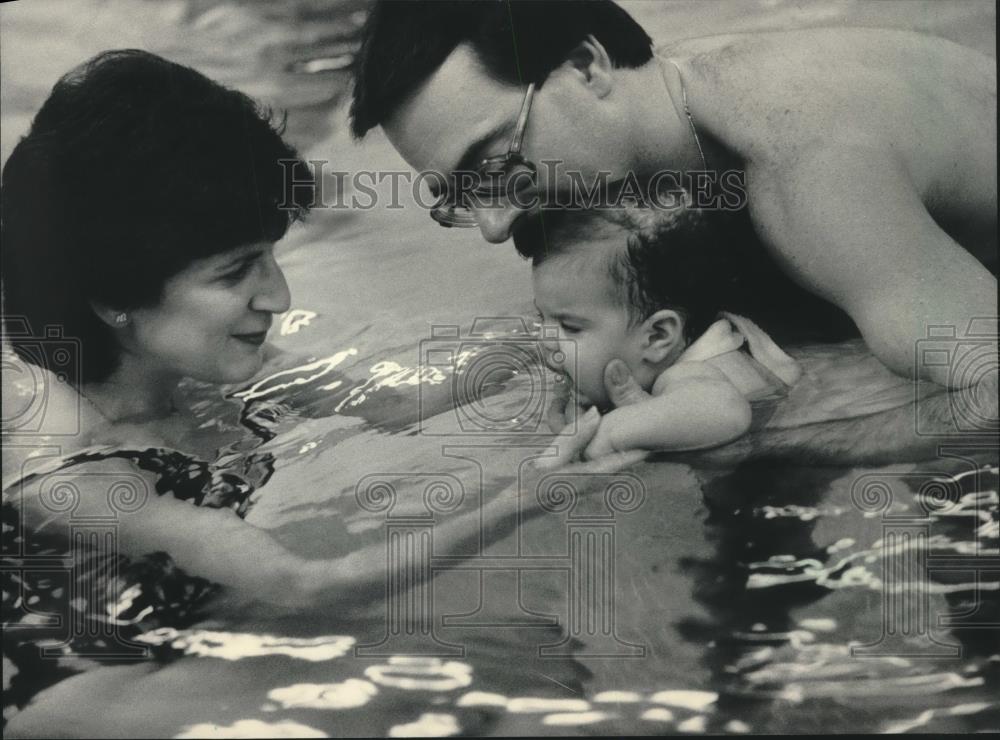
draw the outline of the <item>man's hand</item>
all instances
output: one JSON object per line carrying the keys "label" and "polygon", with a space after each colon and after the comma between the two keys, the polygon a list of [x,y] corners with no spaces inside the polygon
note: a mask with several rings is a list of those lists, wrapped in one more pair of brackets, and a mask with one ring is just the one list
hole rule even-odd
{"label": "man's hand", "polygon": [[[577,459],[601,461],[581,466],[581,472],[611,472],[643,459],[647,453],[641,450],[625,451],[615,450],[609,439],[601,434],[601,416],[595,406],[586,412],[575,404],[570,403],[569,382],[560,383],[547,415],[548,424],[554,433],[560,434],[559,452],[556,457],[539,460],[536,466],[543,469],[559,467]],[[604,370],[605,389],[611,402],[615,408],[640,402],[651,397],[639,385],[624,362],[619,359],[612,359]],[[567,433],[567,426],[575,423],[577,427],[573,433]]]}
{"label": "man's hand", "polygon": [[612,438],[611,428],[611,417],[606,415],[602,417],[597,430],[593,438],[587,446],[582,455],[584,460],[594,460],[620,451],[616,447]]}
{"label": "man's hand", "polygon": [[[605,389],[613,407],[617,408],[639,402],[649,398],[650,394],[646,393],[632,376],[626,364],[621,359],[612,359],[605,368],[604,375]],[[567,426],[583,416],[586,410],[570,402],[571,394],[570,383],[565,379],[557,384],[554,398],[548,409],[546,418],[548,426],[553,433],[559,434]]]}
{"label": "man's hand", "polygon": [[[642,402],[650,398],[650,394],[644,391],[633,377],[626,364],[621,359],[613,359],[607,365],[604,372],[605,389],[614,407],[617,408]],[[614,445],[612,430],[609,424],[609,417],[603,417],[593,438],[582,455],[585,460],[596,460],[611,455],[623,453]]]}
{"label": "man's hand", "polygon": [[650,398],[650,394],[644,391],[632,375],[625,362],[619,359],[613,359],[607,365],[604,372],[605,389],[613,406],[617,408],[641,402]]}
{"label": "man's hand", "polygon": [[559,435],[557,453],[554,457],[539,458],[534,461],[534,467],[539,470],[549,470],[575,464],[574,473],[613,473],[644,459],[647,453],[641,450],[622,452],[611,452],[602,456],[599,460],[585,463],[576,462],[587,458],[585,452],[594,441],[601,425],[601,415],[595,407],[580,416],[573,432]]}

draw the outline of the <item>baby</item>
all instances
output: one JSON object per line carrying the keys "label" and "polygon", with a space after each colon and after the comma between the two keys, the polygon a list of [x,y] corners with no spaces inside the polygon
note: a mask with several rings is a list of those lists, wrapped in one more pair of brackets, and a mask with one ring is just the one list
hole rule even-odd
{"label": "baby", "polygon": [[[799,379],[800,367],[749,319],[719,311],[725,289],[720,253],[705,230],[643,226],[650,212],[608,211],[546,213],[534,234],[522,233],[515,240],[521,255],[532,258],[534,302],[544,325],[558,325],[558,339],[544,341],[548,366],[571,380],[580,406],[596,407],[604,414],[597,433],[586,452],[587,458],[623,450],[691,450],[721,445],[742,436],[751,426],[751,401],[780,397]],[[604,368],[614,358],[622,359],[649,398],[637,404],[612,409],[604,384]]]}

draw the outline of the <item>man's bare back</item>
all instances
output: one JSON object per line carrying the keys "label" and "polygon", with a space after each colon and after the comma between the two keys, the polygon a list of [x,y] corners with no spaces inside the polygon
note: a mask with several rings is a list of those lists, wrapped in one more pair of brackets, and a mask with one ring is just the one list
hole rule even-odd
{"label": "man's bare back", "polygon": [[805,30],[711,37],[680,42],[657,52],[681,69],[694,121],[709,141],[710,167],[745,169],[748,205],[755,229],[783,269],[799,284],[848,311],[876,356],[899,374],[916,374],[946,385],[956,381],[945,373],[914,365],[914,342],[935,326],[953,327],[960,337],[973,318],[995,316],[997,248],[997,181],[996,74],[993,59],[949,41],[908,32],[861,28]]}
{"label": "man's bare back", "polygon": [[698,126],[740,159],[751,173],[789,166],[815,146],[890,150],[901,161],[930,215],[957,241],[995,269],[997,193],[996,61],[974,50],[940,38],[910,32],[861,28],[833,28],[718,36],[683,41],[657,50],[682,66],[692,112]]}

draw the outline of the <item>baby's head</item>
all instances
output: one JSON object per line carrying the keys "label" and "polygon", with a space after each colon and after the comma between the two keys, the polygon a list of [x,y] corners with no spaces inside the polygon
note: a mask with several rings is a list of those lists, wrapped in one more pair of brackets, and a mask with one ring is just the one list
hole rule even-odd
{"label": "baby's head", "polygon": [[581,404],[610,407],[603,378],[606,365],[615,357],[624,361],[643,390],[650,390],[658,375],[675,362],[687,345],[714,321],[719,309],[712,279],[712,263],[714,252],[704,230],[690,218],[661,222],[650,211],[622,210],[546,212],[536,223],[514,236],[518,251],[533,262],[533,287],[536,306],[545,325],[558,325],[560,343],[547,343],[550,367],[571,377]]}

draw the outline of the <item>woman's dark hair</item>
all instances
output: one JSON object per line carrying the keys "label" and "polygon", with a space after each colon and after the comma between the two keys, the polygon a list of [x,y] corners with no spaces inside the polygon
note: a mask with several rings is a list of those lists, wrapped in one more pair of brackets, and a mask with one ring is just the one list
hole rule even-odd
{"label": "woman's dark hair", "polygon": [[277,241],[312,204],[312,188],[298,186],[286,196],[285,167],[306,171],[293,148],[282,140],[283,124],[273,124],[271,113],[247,96],[216,83],[192,69],[140,50],[117,50],[100,54],[61,77],[34,119],[29,133],[16,146],[2,171],[2,221],[4,310],[12,346],[27,362],[38,362],[18,340],[12,319],[41,337],[49,327],[81,342],[81,381],[102,380],[116,368],[120,351],[113,333],[91,310],[92,302],[122,310],[157,304],[167,280],[195,260],[258,241]]}
{"label": "woman's dark hair", "polygon": [[534,81],[540,88],[551,72],[565,62],[574,48],[591,34],[604,46],[614,66],[636,69],[653,58],[651,37],[625,10],[610,0],[376,0],[363,30],[361,48],[356,62],[351,119],[352,133],[359,138],[372,128],[381,124],[413,91],[437,69],[460,43],[469,42],[487,71],[499,81],[519,86]]}

